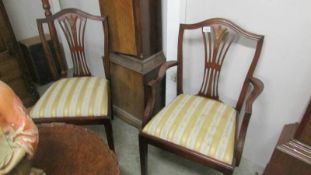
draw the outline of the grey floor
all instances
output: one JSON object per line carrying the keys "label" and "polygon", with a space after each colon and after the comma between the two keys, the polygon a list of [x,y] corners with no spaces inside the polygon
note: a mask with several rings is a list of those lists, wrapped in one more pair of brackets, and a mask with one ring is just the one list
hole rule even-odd
{"label": "grey floor", "polygon": [[[149,175],[221,175],[221,173],[191,161],[189,161],[175,155],[159,149],[149,145],[148,164],[148,171]],[[116,117],[113,121],[113,129],[115,142],[116,152],[118,159],[121,171],[121,175],[140,175],[140,171],[138,141],[138,130],[135,128],[129,125],[120,119]],[[254,175],[258,174],[247,161],[243,159],[241,163],[240,167],[235,169],[234,175]],[[93,130],[99,134],[106,142],[105,132],[103,126],[88,126],[88,128]]]}

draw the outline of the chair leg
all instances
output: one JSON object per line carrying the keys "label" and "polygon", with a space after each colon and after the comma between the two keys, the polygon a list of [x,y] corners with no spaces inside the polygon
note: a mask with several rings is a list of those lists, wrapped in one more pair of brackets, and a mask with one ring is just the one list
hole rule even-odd
{"label": "chair leg", "polygon": [[148,159],[147,161],[148,155],[148,145],[144,138],[140,135],[139,136],[139,145],[140,157],[141,171],[141,175],[147,175],[147,167]]}
{"label": "chair leg", "polygon": [[111,120],[114,120],[114,116],[113,107],[111,104],[110,107],[111,115],[110,116]]}
{"label": "chair leg", "polygon": [[[113,104],[111,96],[109,96],[109,110],[108,108],[109,112],[110,115],[109,115],[112,121],[114,118],[113,105]],[[111,95],[111,90],[110,92]],[[111,89],[111,85],[110,88]]]}
{"label": "chair leg", "polygon": [[104,123],[107,139],[107,141],[110,149],[114,151],[115,151],[114,147],[113,134],[111,122],[110,120],[106,121]]}
{"label": "chair leg", "polygon": [[227,173],[223,173],[223,175],[233,175],[233,172],[225,172]]}

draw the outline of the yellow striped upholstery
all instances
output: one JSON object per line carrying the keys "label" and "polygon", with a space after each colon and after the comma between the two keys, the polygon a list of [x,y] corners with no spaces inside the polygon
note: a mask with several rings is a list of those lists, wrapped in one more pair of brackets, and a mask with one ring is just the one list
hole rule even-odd
{"label": "yellow striped upholstery", "polygon": [[220,161],[228,164],[232,164],[234,147],[236,116],[236,111],[232,107],[217,101],[202,97],[182,94],[176,98],[167,106],[156,115],[143,129],[143,133],[157,137],[203,154]]}
{"label": "yellow striped upholstery", "polygon": [[52,84],[40,99],[35,105],[30,112],[30,116],[33,118],[40,118],[63,117],[72,117],[103,116],[107,116],[108,102],[108,82],[106,79],[94,77],[81,77],[77,78],[67,78],[59,80]]}

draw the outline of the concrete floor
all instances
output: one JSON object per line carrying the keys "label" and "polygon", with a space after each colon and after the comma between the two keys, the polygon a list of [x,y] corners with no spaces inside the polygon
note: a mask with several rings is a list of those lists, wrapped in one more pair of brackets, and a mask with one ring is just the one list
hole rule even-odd
{"label": "concrete floor", "polygon": [[[149,146],[148,163],[148,171],[149,175],[215,175],[221,175],[221,173],[207,167],[191,161],[187,160],[175,155],[152,146]],[[115,142],[116,152],[119,162],[121,173],[123,175],[140,175],[140,162],[138,144],[138,130],[124,122],[119,118],[115,117],[113,121],[113,129]],[[243,159],[240,166],[235,169],[234,175],[257,175],[259,170],[253,167],[254,166],[244,159]],[[103,126],[88,126],[88,128],[96,131],[106,142],[105,132]]]}

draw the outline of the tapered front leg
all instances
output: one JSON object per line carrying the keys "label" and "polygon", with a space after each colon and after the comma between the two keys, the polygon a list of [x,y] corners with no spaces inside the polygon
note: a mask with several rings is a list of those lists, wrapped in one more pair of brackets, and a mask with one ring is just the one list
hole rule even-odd
{"label": "tapered front leg", "polygon": [[146,141],[140,133],[139,138],[139,145],[140,157],[141,171],[141,175],[147,175],[147,167],[148,159],[147,161],[148,155],[148,145]]}

